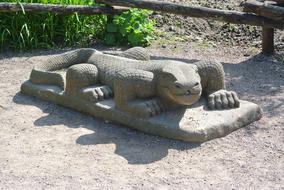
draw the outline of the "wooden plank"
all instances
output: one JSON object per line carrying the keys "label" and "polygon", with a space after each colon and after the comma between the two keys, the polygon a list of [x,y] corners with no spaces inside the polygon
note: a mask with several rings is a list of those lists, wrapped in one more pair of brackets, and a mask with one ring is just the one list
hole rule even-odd
{"label": "wooden plank", "polygon": [[284,4],[284,0],[271,0],[277,3],[279,3]]}
{"label": "wooden plank", "polygon": [[263,27],[262,32],[262,52],[267,55],[270,55],[274,53],[274,30],[273,28],[269,28]]}
{"label": "wooden plank", "polygon": [[256,14],[276,20],[283,21],[284,19],[284,7],[277,6],[270,3],[265,2],[263,3],[258,1],[252,0],[248,0],[241,5],[244,6],[244,11],[247,12],[252,12]]}
{"label": "wooden plank", "polygon": [[228,11],[209,8],[201,7],[189,6],[181,5],[174,3],[169,3],[157,1],[141,0],[96,0],[97,3],[102,3],[113,6],[122,6],[127,7],[147,9],[155,11],[159,11],[192,17],[202,18],[206,18],[219,21],[232,23],[239,24],[246,24],[260,26],[267,26],[265,27],[284,29],[284,21],[277,21],[250,13],[246,13],[235,11]]}
{"label": "wooden plank", "polygon": [[51,12],[61,14],[71,14],[76,12],[82,14],[90,15],[99,14],[110,15],[119,14],[126,10],[124,9],[115,9],[111,7],[105,7],[91,6],[71,5],[65,5],[49,4],[45,4],[31,3],[33,4],[24,3],[18,4],[20,3],[0,3],[0,12],[16,12],[20,11],[31,12]]}
{"label": "wooden plank", "polygon": [[284,0],[256,0],[260,2],[266,2],[264,1],[269,2],[270,1],[271,2],[275,2],[277,4],[283,4],[284,2]]}

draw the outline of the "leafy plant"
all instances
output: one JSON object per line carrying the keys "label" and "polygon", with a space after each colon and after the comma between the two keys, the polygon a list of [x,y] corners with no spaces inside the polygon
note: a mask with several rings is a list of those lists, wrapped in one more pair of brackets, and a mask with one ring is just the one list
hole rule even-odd
{"label": "leafy plant", "polygon": [[[93,38],[94,38],[103,34],[106,23],[106,16],[97,15],[89,16],[80,15],[76,13],[69,15],[65,15],[49,13],[35,13],[25,12],[23,7],[21,12],[13,13],[0,13],[0,51],[6,49],[23,50],[39,48],[61,47],[68,46],[85,46],[90,44]],[[22,0],[19,2],[16,0],[4,0],[6,2],[16,2],[20,4],[23,3],[33,3],[66,4],[89,5],[94,5],[93,1],[89,0]],[[1,3],[3,0],[0,0]]]}
{"label": "leafy plant", "polygon": [[238,26],[234,24],[229,23],[227,26],[228,26],[228,31],[231,32],[237,32],[238,30]]}
{"label": "leafy plant", "polygon": [[133,9],[120,15],[115,16],[111,19],[107,19],[107,16],[103,15],[82,15],[75,13],[70,15],[47,13],[37,13],[25,12],[22,3],[34,3],[74,5],[95,5],[94,0],[0,0],[0,2],[16,2],[20,4],[23,10],[15,13],[0,13],[0,52],[7,49],[14,50],[24,50],[40,48],[62,47],[69,46],[77,46],[75,47],[89,46],[96,39],[101,39],[106,43],[112,45],[120,44],[147,45],[152,38],[154,22],[147,19],[150,13],[149,11]]}
{"label": "leafy plant", "polygon": [[154,37],[154,21],[149,19],[150,11],[137,9],[132,9],[126,12],[125,12],[120,15],[115,16],[108,21],[105,31],[104,42],[109,45],[125,44],[129,44],[133,46],[141,45],[144,46],[149,44]]}

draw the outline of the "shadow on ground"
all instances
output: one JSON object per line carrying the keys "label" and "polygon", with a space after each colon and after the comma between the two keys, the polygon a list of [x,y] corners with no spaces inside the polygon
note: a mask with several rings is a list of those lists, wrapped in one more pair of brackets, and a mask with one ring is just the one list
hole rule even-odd
{"label": "shadow on ground", "polygon": [[275,58],[278,54],[273,57],[269,57],[259,54],[245,61],[238,64],[229,64],[223,63],[224,68],[226,73],[226,80],[227,88],[231,89],[236,91],[242,99],[248,100],[256,103],[260,105],[264,111],[265,117],[277,117],[283,114],[284,100],[283,94],[284,92],[284,62],[280,61]]}
{"label": "shadow on ground", "polygon": [[82,114],[78,112],[65,108],[19,93],[14,96],[13,101],[18,104],[36,106],[49,115],[40,118],[33,122],[35,126],[43,127],[58,125],[63,125],[70,128],[86,128],[95,132],[93,133],[80,136],[75,142],[82,145],[88,145],[107,144],[112,143],[116,145],[115,153],[125,158],[129,164],[148,164],[160,160],[168,155],[168,149],[175,149],[180,151],[184,151],[199,147],[201,144],[188,143],[167,139],[160,137],[145,134],[132,129],[104,122],[103,120]]}

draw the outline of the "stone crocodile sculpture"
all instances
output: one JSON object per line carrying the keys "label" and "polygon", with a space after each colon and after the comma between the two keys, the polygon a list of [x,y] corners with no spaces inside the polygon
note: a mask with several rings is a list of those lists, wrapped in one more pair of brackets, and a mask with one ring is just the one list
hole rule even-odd
{"label": "stone crocodile sculpture", "polygon": [[192,105],[199,100],[202,94],[206,96],[209,108],[214,109],[222,109],[239,107],[240,102],[235,92],[225,90],[224,79],[224,73],[222,65],[216,62],[204,61],[200,61],[193,64],[188,64],[183,62],[168,60],[151,60],[149,55],[144,48],[136,47],[128,50],[117,56],[102,53],[94,49],[81,49],[50,57],[45,62],[37,64],[32,71],[30,77],[31,82],[37,84],[47,84],[60,86],[66,95],[75,96],[85,99],[91,102],[97,102],[114,96],[115,105],[117,109],[139,117],[145,118],[160,114],[162,112],[182,106]]}

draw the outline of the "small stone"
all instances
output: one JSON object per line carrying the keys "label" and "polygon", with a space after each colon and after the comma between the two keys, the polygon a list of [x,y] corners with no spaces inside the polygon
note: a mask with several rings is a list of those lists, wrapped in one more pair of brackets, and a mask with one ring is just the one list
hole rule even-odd
{"label": "small stone", "polygon": [[106,120],[103,121],[107,124],[111,122],[110,121]]}
{"label": "small stone", "polygon": [[169,29],[169,31],[175,31],[175,30],[174,26],[170,26]]}
{"label": "small stone", "polygon": [[212,47],[217,47],[217,45],[213,42],[209,42],[210,45],[212,45]]}

